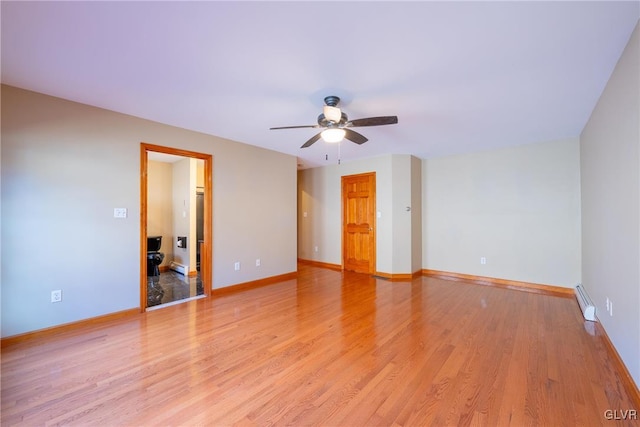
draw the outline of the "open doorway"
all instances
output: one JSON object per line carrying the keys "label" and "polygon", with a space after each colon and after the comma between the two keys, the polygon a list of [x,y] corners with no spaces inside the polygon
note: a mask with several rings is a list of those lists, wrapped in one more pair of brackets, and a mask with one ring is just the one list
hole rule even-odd
{"label": "open doorway", "polygon": [[210,295],[211,286],[212,239],[212,155],[150,144],[141,143],[141,187],[140,280],[141,310]]}

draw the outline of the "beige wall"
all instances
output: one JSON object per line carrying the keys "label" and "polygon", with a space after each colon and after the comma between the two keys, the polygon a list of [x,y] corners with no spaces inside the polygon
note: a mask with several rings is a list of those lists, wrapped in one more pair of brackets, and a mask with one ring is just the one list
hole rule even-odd
{"label": "beige wall", "polygon": [[165,255],[162,265],[168,265],[173,259],[173,210],[172,206],[173,192],[173,165],[169,163],[154,161],[148,161],[148,181],[147,222],[147,234],[150,236],[162,236],[162,243],[161,250]]}
{"label": "beige wall", "polygon": [[[144,142],[213,154],[213,287],[218,288],[296,271],[296,158],[257,147],[2,85],[1,97],[2,143],[1,173],[2,239],[2,333],[4,337],[138,307],[140,303],[140,143]],[[50,303],[50,292],[62,288],[63,301],[55,304]],[[128,208],[128,218],[114,219],[113,208]],[[233,271],[236,260],[242,263],[241,271]],[[263,265],[255,268],[255,259],[260,257]]]}
{"label": "beige wall", "polygon": [[298,223],[298,254],[299,258],[341,265],[341,229],[342,225],[341,208],[341,177],[368,172],[376,172],[376,210],[381,213],[376,225],[377,234],[376,238],[377,254],[376,267],[378,271],[392,272],[392,218],[391,156],[384,156],[363,160],[298,171],[298,198],[299,202]]}
{"label": "beige wall", "polygon": [[[376,210],[379,215],[376,221],[376,270],[381,273],[390,274],[408,274],[420,269],[413,262],[416,253],[421,252],[412,233],[420,233],[420,222],[415,215],[420,213],[420,195],[412,185],[420,175],[420,160],[408,155],[389,155],[299,171],[298,176],[298,254],[299,258],[341,265],[341,230],[342,226],[341,207],[341,177],[368,172],[376,172]],[[413,205],[417,205],[417,210],[406,211]]]}
{"label": "beige wall", "polygon": [[411,221],[412,225],[411,236],[411,272],[421,271],[422,267],[422,224],[423,220],[422,213],[422,160],[415,157],[411,157]]}
{"label": "beige wall", "polygon": [[[391,155],[300,171],[298,179],[299,230],[298,237],[298,254],[300,258],[341,265],[341,219],[340,176],[377,171],[377,211],[381,213],[377,221],[377,271],[392,274],[412,273],[423,268],[567,287],[572,287],[580,282],[580,198],[579,143],[576,138],[472,154],[425,160],[420,160],[408,155]],[[487,264],[480,265],[480,257],[487,257]]]}
{"label": "beige wall", "polygon": [[[204,162],[200,159],[184,158],[173,163],[148,160],[148,196],[147,229],[148,235],[159,235],[163,237],[161,251],[165,256],[162,265],[168,265],[173,261],[188,266],[190,271],[194,272],[196,268],[196,250],[197,246],[196,235],[196,186],[204,187]],[[188,237],[188,249],[177,248],[177,235]]]}
{"label": "beige wall", "polygon": [[[580,137],[582,183],[582,282],[596,305],[596,313],[607,333],[635,380],[636,384],[640,384],[640,166],[640,30],[637,26],[591,116]],[[613,302],[613,316],[607,312],[606,304],[607,297]]]}
{"label": "beige wall", "polygon": [[[477,153],[423,160],[423,268],[573,288],[580,280],[580,180],[578,139],[569,139]],[[486,257],[486,265],[481,265],[480,257]]]}
{"label": "beige wall", "polygon": [[201,191],[203,190],[205,185],[204,176],[204,160],[200,159],[196,159],[197,171],[197,186]]}
{"label": "beige wall", "polygon": [[389,208],[391,212],[392,230],[392,270],[387,272],[396,274],[401,273],[412,273],[411,233],[412,229],[412,215],[411,211],[406,209],[411,207],[412,202],[411,173],[411,157],[407,155],[391,155],[392,175],[392,199]]}
{"label": "beige wall", "polygon": [[[174,248],[174,254],[173,261],[186,266],[189,272],[196,271],[196,235],[195,231],[196,211],[196,192],[197,160],[193,158],[185,158],[173,163],[172,199],[173,219],[173,239],[170,243]],[[187,237],[187,248],[181,248],[177,246],[177,236],[182,236]]]}

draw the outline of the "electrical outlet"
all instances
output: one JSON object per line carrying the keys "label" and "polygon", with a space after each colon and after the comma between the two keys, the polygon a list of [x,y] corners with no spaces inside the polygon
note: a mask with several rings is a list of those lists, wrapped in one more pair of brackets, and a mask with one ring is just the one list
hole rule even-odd
{"label": "electrical outlet", "polygon": [[240,262],[235,262],[234,266],[234,270],[237,271],[241,270],[240,269]]}
{"label": "electrical outlet", "polygon": [[485,265],[487,262],[486,257],[481,257],[480,260],[480,264]]}
{"label": "electrical outlet", "polygon": [[53,303],[60,302],[62,299],[62,291],[60,290],[53,290],[55,291],[51,291],[51,302]]}
{"label": "electrical outlet", "polygon": [[256,259],[256,267],[259,267],[261,265],[261,261],[258,257],[258,259]]}

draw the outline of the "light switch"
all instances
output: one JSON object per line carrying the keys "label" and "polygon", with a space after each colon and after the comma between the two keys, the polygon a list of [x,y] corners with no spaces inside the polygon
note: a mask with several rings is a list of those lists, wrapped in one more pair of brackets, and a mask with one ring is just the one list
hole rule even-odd
{"label": "light switch", "polygon": [[127,208],[114,208],[114,218],[126,218],[127,216]]}

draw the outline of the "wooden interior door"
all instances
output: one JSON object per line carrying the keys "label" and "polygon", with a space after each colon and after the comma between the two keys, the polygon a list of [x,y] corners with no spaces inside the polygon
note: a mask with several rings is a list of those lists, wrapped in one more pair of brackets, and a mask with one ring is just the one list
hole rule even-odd
{"label": "wooden interior door", "polygon": [[376,268],[375,261],[376,257],[375,234],[375,211],[376,207],[375,172],[342,177],[343,219],[343,269],[363,273],[374,274]]}

